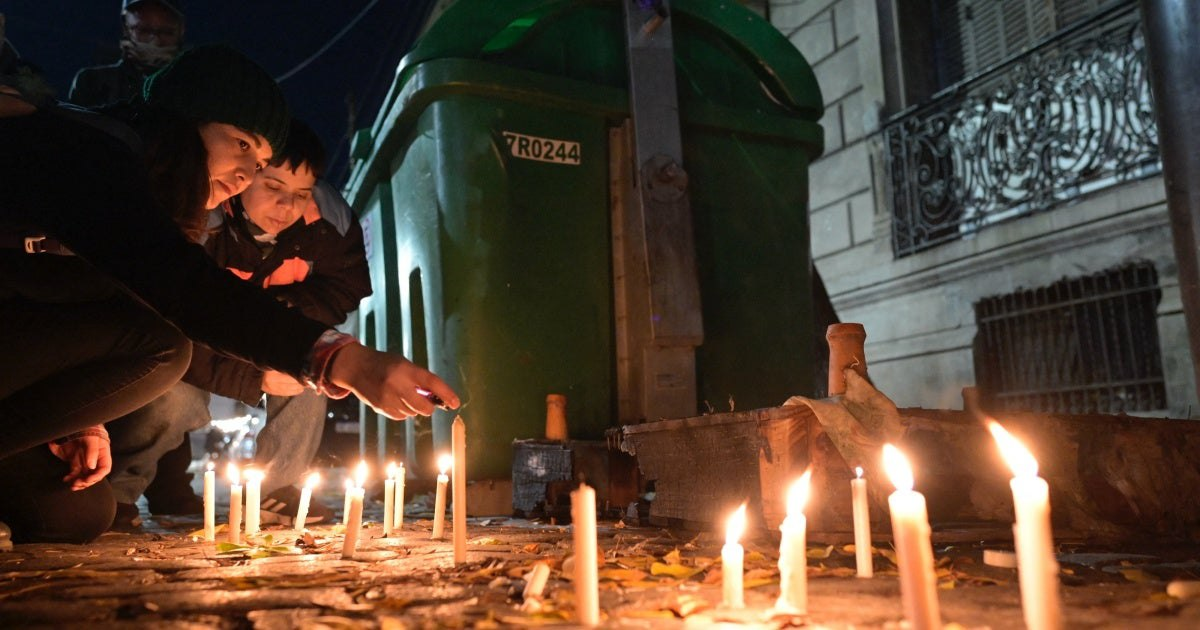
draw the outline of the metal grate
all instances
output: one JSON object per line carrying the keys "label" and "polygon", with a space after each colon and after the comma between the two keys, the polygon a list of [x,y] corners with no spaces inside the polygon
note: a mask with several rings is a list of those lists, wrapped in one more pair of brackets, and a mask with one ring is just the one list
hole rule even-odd
{"label": "metal grate", "polygon": [[975,343],[976,380],[986,408],[993,410],[1027,410],[1077,413],[1098,412],[1107,413],[1165,409],[1166,397],[1157,327],[1156,309],[1161,297],[1156,271],[1151,263],[1142,262],[1083,277],[1061,280],[1048,286],[984,299],[975,304],[978,331]]}
{"label": "metal grate", "polygon": [[893,210],[892,245],[897,258],[976,233],[984,227],[1063,205],[1086,194],[1159,173],[1157,135],[1148,87],[1137,3],[1124,1],[1061,31],[1028,52],[1009,57],[890,120],[884,128],[886,170]]}

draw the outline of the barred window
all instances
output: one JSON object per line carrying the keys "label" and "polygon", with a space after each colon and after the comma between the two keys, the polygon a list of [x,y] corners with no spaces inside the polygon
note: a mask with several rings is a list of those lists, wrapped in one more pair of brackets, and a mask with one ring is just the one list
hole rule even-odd
{"label": "barred window", "polygon": [[992,410],[1019,410],[1078,413],[1098,412],[1109,413],[1163,409],[1167,407],[1156,316],[1161,294],[1154,265],[1140,262],[1091,275],[1059,281],[1047,286],[984,299],[976,303],[975,364],[977,383],[985,408]]}

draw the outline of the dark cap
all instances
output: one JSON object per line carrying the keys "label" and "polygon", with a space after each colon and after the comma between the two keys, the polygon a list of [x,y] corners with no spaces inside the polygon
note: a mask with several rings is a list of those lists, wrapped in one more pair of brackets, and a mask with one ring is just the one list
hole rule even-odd
{"label": "dark cap", "polygon": [[122,14],[139,5],[148,2],[156,3],[171,11],[181,18],[184,16],[183,6],[180,0],[122,0]]}
{"label": "dark cap", "polygon": [[230,124],[265,137],[276,154],[284,150],[290,119],[290,114],[282,90],[265,70],[233,48],[223,45],[201,45],[186,51],[160,70],[147,78],[143,86],[142,98],[146,103],[172,111],[200,122],[213,122]]}

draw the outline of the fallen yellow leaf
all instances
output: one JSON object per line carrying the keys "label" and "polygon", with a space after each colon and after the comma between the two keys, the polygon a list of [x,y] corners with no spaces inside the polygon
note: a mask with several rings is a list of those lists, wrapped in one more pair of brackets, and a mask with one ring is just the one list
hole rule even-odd
{"label": "fallen yellow leaf", "polygon": [[651,565],[656,562],[655,558],[651,556],[629,556],[616,560],[616,564],[626,568],[649,569]]}
{"label": "fallen yellow leaf", "polygon": [[811,559],[828,559],[834,550],[834,545],[830,545],[824,548],[810,548],[806,550],[806,556]]}
{"label": "fallen yellow leaf", "polygon": [[1140,569],[1121,569],[1120,572],[1128,581],[1142,583],[1159,581],[1158,577]]}
{"label": "fallen yellow leaf", "polygon": [[701,571],[702,569],[684,566],[677,564],[665,564],[656,562],[651,565],[650,571],[652,575],[659,576],[664,575],[680,579],[688,579]]}
{"label": "fallen yellow leaf", "polygon": [[878,548],[879,553],[882,555],[895,565],[899,566],[898,565],[896,554],[894,550],[882,548]]}
{"label": "fallen yellow leaf", "polygon": [[677,565],[681,564],[682,560],[680,552],[678,548],[676,548],[664,556],[663,559],[666,564],[673,565]]}
{"label": "fallen yellow leaf", "polygon": [[607,568],[599,571],[598,576],[600,580],[608,580],[624,582],[629,581],[641,581],[648,575],[643,571],[635,569],[613,568]]}

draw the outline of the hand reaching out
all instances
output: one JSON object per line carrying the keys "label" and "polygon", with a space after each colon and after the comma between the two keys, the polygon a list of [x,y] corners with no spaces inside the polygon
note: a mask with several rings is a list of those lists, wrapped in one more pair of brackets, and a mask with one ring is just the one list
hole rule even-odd
{"label": "hand reaching out", "polygon": [[441,398],[447,407],[455,410],[460,404],[459,398],[447,384],[434,374],[398,355],[375,351],[355,342],[343,348],[334,356],[328,377],[334,384],[349,389],[376,411],[392,419],[402,419],[406,417],[420,415],[430,416],[435,406],[427,396],[417,393],[420,388]]}
{"label": "hand reaching out", "polygon": [[49,448],[54,455],[68,463],[70,470],[62,480],[70,485],[73,491],[83,490],[101,480],[111,471],[112,463],[109,439],[102,426],[98,426],[66,441],[59,443],[50,443]]}

